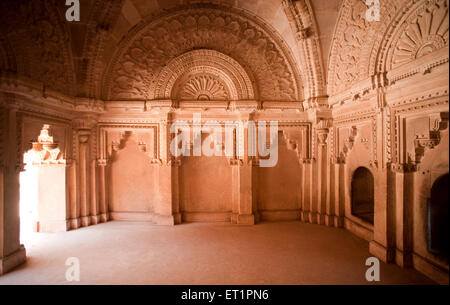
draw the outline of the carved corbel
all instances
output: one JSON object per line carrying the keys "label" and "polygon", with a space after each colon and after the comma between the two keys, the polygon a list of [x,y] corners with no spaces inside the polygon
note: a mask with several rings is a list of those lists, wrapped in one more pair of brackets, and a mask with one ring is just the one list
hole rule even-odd
{"label": "carved corbel", "polygon": [[331,126],[332,125],[331,120],[325,119],[321,119],[317,125],[316,126],[316,131],[318,139],[319,145],[326,145],[329,132],[329,129]]}
{"label": "carved corbel", "polygon": [[441,132],[447,128],[448,124],[449,116],[449,112],[444,112],[436,114],[430,116],[430,127],[429,131],[425,134],[420,135],[416,135],[414,141],[415,153],[414,160],[408,160],[411,162],[420,163],[427,149],[434,149],[440,143],[441,137]]}

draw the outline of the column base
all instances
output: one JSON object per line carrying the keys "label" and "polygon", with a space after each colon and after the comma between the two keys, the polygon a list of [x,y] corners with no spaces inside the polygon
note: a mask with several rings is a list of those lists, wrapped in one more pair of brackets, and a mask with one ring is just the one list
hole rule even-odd
{"label": "column base", "polygon": [[316,224],[318,221],[317,217],[317,213],[315,212],[309,212],[308,217],[308,222],[312,224]]}
{"label": "column base", "polygon": [[334,216],[334,225],[336,228],[340,228],[344,227],[344,217],[342,216]]}
{"label": "column base", "polygon": [[404,251],[397,249],[395,251],[395,263],[403,268],[407,268],[412,267],[412,253],[405,253]]}
{"label": "column base", "polygon": [[175,213],[174,215],[173,213],[174,223],[175,224],[181,224],[182,222],[182,214],[180,213]]}
{"label": "column base", "polygon": [[331,227],[335,225],[335,216],[333,215],[325,215],[325,224],[326,226],[330,226]]}
{"label": "column base", "polygon": [[236,224],[241,225],[254,225],[255,223],[255,219],[253,214],[239,214],[237,215]]}
{"label": "column base", "polygon": [[233,224],[237,224],[237,219],[239,214],[237,213],[232,213],[231,216],[231,223]]}
{"label": "column base", "polygon": [[96,215],[94,216],[90,216],[90,223],[91,225],[95,225],[99,223],[100,223],[100,215]]}
{"label": "column base", "polygon": [[380,244],[374,240],[371,240],[369,244],[369,253],[372,254],[381,260],[386,263],[393,263],[394,261],[395,256],[395,252],[391,250]]}
{"label": "column base", "polygon": [[325,216],[327,215],[318,213],[317,212],[316,217],[317,224],[321,225],[325,225]]}
{"label": "column base", "polygon": [[100,218],[100,222],[107,222],[109,220],[109,216],[108,213],[104,213],[99,215]]}
{"label": "column base", "polygon": [[23,245],[20,245],[19,249],[14,252],[11,254],[3,258],[0,258],[0,275],[4,274],[10,271],[16,267],[26,262],[26,251]]}
{"label": "column base", "polygon": [[301,211],[300,214],[300,221],[305,222],[309,222],[309,212],[307,211]]}
{"label": "column base", "polygon": [[84,217],[80,217],[81,225],[83,227],[89,226],[90,224],[90,216],[82,216]]}
{"label": "column base", "polygon": [[70,229],[74,230],[79,228],[80,226],[81,228],[81,222],[79,218],[74,218],[76,219],[71,219],[69,220],[70,228]]}
{"label": "column base", "polygon": [[[153,216],[153,220],[155,224],[160,225],[164,225],[171,226],[175,225],[178,217],[176,217],[173,215],[164,215],[154,214]],[[181,223],[181,214],[179,218],[179,219]]]}

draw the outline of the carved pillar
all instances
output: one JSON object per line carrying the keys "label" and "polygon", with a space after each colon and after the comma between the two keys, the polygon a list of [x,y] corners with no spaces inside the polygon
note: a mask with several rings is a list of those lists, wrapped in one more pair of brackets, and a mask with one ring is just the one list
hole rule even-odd
{"label": "carved pillar", "polygon": [[173,225],[181,223],[182,219],[180,211],[179,200],[179,168],[181,164],[181,158],[172,157],[170,153],[170,142],[173,136],[170,132],[171,118],[171,113],[169,112],[164,114],[160,117],[159,126],[159,133],[160,145],[159,156],[158,179],[160,194],[160,201],[155,204],[155,211],[154,220],[157,224],[164,225]]}
{"label": "carved pillar", "polygon": [[172,158],[168,163],[159,165],[159,175],[160,201],[155,204],[155,211],[154,220],[156,224],[163,225],[173,225],[181,223],[181,217],[179,205],[179,167],[182,161],[178,158]]}
{"label": "carved pillar", "polygon": [[15,105],[10,105],[9,108],[0,109],[0,127],[1,131],[0,158],[0,275],[5,273],[17,266],[25,262],[26,258],[25,248],[20,243],[20,232],[19,201],[20,192],[19,185],[19,177],[21,166],[16,166],[21,164],[21,157],[20,136],[22,127],[18,118],[19,114]]}
{"label": "carved pillar", "polygon": [[392,178],[387,168],[378,170],[378,171],[375,177],[374,220],[374,229],[373,239],[369,244],[369,249],[370,253],[376,256],[385,262],[389,263],[393,262],[395,253],[392,243],[392,228],[391,223],[393,215],[392,206],[393,205],[392,198],[398,190],[394,190],[394,194],[390,193],[393,191],[388,188],[394,183],[391,178]]}
{"label": "carved pillar", "polygon": [[106,180],[106,175],[107,171],[106,169],[107,165],[107,161],[102,159],[101,159],[97,161],[98,166],[99,188],[99,221],[102,222],[107,222],[109,219],[108,212],[107,197],[107,193],[106,189],[107,185]]}
{"label": "carved pillar", "polygon": [[325,224],[325,222],[329,223],[332,219],[327,211],[327,190],[328,174],[327,167],[328,163],[327,152],[327,144],[328,128],[322,128],[317,130],[318,143],[318,147],[317,170],[317,199],[318,203],[317,216],[317,220],[318,224]]}
{"label": "carved pillar", "polygon": [[248,162],[244,162],[237,167],[239,172],[238,177],[239,198],[239,202],[238,213],[236,221],[237,224],[253,225],[255,222],[255,218],[253,212],[254,197],[253,190],[253,160],[249,160]]}
{"label": "carved pillar", "polygon": [[301,173],[302,177],[301,181],[302,185],[302,204],[301,221],[306,222],[310,222],[310,214],[312,201],[311,198],[311,174],[312,168],[311,159],[302,159],[301,162]]}
{"label": "carved pillar", "polygon": [[393,176],[391,186],[393,188],[391,192],[392,196],[391,200],[394,211],[393,229],[391,234],[396,233],[392,238],[392,248],[395,244],[395,261],[397,265],[404,267],[411,267],[412,263],[413,221],[414,183],[414,177],[416,172],[417,166],[413,164],[391,164],[392,176]]}
{"label": "carved pillar", "polygon": [[254,171],[257,170],[255,163],[258,163],[255,156],[249,156],[249,150],[248,152],[250,138],[249,133],[249,128],[247,128],[247,132],[245,132],[245,128],[253,117],[253,113],[245,113],[242,118],[242,123],[238,125],[236,132],[236,136],[234,139],[234,148],[238,147],[238,153],[235,149],[236,158],[231,159],[230,163],[233,167],[233,201],[237,200],[238,205],[233,205],[232,209],[233,211],[232,222],[238,224],[247,225],[251,225],[255,224],[256,203],[255,192],[255,175]]}
{"label": "carved pillar", "polygon": [[335,187],[335,208],[334,227],[344,227],[345,209],[345,162],[338,158],[334,165]]}
{"label": "carved pillar", "polygon": [[229,163],[232,169],[232,182],[231,180],[232,186],[232,208],[231,223],[236,224],[237,224],[237,221],[239,213],[239,180],[239,176],[240,172],[239,167],[240,162],[244,162],[242,160],[230,159]]}
{"label": "carved pillar", "polygon": [[69,168],[70,175],[69,184],[70,184],[69,188],[70,196],[70,225],[71,229],[76,229],[81,226],[79,218],[80,212],[78,198],[78,194],[79,196],[77,181],[78,181],[77,176],[77,167],[78,163],[74,158],[70,163],[70,170]]}
{"label": "carved pillar", "polygon": [[88,172],[88,142],[90,134],[90,131],[86,130],[78,131],[79,147],[79,174],[80,188],[79,186],[80,194],[80,214],[81,226],[90,226],[89,207],[90,198],[88,192],[89,181]]}

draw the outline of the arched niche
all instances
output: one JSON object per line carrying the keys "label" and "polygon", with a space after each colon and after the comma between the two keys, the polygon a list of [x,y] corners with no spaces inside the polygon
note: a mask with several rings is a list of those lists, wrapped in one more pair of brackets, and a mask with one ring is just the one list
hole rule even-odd
{"label": "arched niche", "polygon": [[427,237],[428,251],[436,255],[444,257],[448,260],[449,248],[449,181],[450,177],[448,173],[447,173],[436,180],[433,184],[427,206]]}
{"label": "arched niche", "polygon": [[358,167],[354,172],[352,176],[351,185],[351,214],[356,217],[364,221],[373,225],[374,223],[374,178],[371,172],[367,168],[363,167]]}
{"label": "arched niche", "polygon": [[112,219],[140,220],[151,220],[151,216],[154,211],[155,203],[159,195],[156,190],[157,172],[151,158],[140,141],[137,134],[132,131],[124,131],[120,143],[113,144],[113,150],[110,162],[109,189],[110,194],[109,199],[109,208]]}
{"label": "arched niche", "polygon": [[[190,155],[181,157],[181,165],[179,170],[180,196],[180,207],[183,222],[230,222],[234,202],[233,191],[234,178],[233,173],[233,168],[230,164],[229,158],[225,156],[223,144],[218,145],[215,149],[220,150],[221,154],[209,156],[205,155],[205,147],[209,142],[211,150],[215,147],[216,143],[207,141],[214,133],[202,131],[200,137],[200,144],[202,148],[201,156]],[[220,134],[223,143],[224,139],[225,134]]]}

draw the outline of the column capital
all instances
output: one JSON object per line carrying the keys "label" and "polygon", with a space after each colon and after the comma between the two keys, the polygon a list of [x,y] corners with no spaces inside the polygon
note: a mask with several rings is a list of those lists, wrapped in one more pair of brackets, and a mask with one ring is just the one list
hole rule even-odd
{"label": "column capital", "polygon": [[98,122],[96,118],[91,116],[87,116],[85,117],[77,118],[72,121],[72,125],[75,130],[89,130],[96,126]]}
{"label": "column capital", "polygon": [[389,167],[393,172],[400,173],[408,173],[415,172],[419,170],[419,166],[418,163],[391,163],[390,162]]}
{"label": "column capital", "polygon": [[78,139],[81,144],[84,144],[88,142],[90,135],[90,131],[83,130],[81,131],[80,131],[78,135]]}

